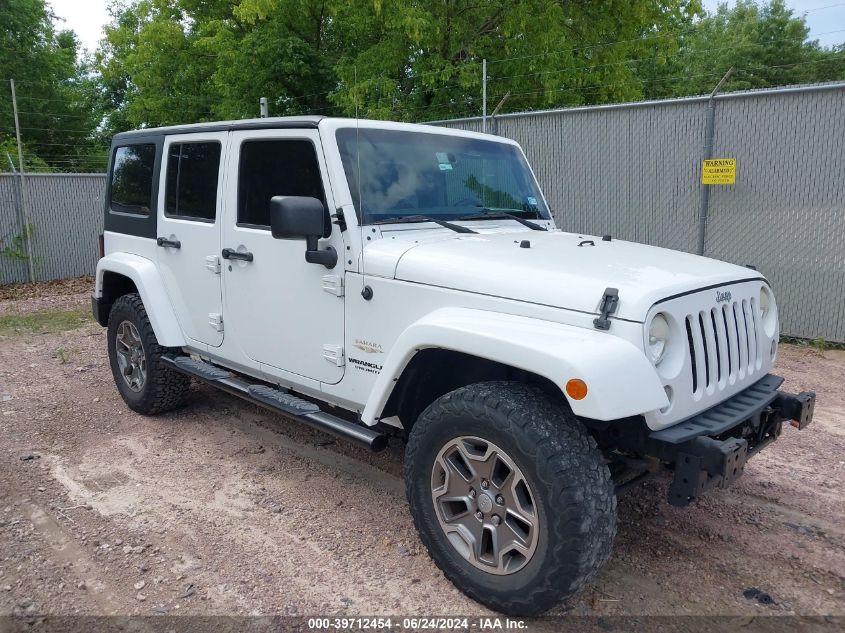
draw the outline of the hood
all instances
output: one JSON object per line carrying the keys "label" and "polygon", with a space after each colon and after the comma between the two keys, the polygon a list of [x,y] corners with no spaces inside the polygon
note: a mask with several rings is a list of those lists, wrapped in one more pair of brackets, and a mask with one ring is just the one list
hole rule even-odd
{"label": "hood", "polygon": [[643,322],[649,309],[659,300],[698,289],[762,277],[758,272],[744,267],[681,252],[619,240],[604,241],[599,237],[561,232],[517,231],[482,233],[471,235],[447,233],[443,231],[389,231],[365,249],[364,260],[366,272],[406,281],[596,314],[605,289],[610,287],[619,289],[619,304],[614,317]]}

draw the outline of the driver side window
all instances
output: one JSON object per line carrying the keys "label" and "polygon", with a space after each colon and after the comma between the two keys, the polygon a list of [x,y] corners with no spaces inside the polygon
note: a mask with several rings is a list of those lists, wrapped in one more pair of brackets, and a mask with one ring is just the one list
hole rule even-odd
{"label": "driver side window", "polygon": [[[269,229],[270,219],[270,201],[275,196],[305,196],[320,199],[326,205],[325,195],[315,148],[311,141],[298,139],[284,140],[255,140],[242,142],[240,155],[239,170],[237,224]],[[327,210],[326,217],[329,234],[331,228]]]}

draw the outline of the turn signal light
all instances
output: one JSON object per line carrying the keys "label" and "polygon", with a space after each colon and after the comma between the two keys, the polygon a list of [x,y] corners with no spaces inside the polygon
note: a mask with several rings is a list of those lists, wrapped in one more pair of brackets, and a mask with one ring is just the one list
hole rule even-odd
{"label": "turn signal light", "polygon": [[568,396],[575,400],[581,400],[586,397],[588,390],[586,383],[580,379],[570,379],[566,384],[566,392]]}

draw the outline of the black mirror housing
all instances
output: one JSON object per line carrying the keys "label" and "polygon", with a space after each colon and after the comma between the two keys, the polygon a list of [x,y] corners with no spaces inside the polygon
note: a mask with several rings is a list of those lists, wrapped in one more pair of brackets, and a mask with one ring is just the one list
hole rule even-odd
{"label": "black mirror housing", "polygon": [[297,196],[276,196],[271,199],[270,206],[270,218],[272,237],[279,239],[321,237],[325,236],[326,216],[326,210],[324,205],[318,198]]}
{"label": "black mirror housing", "polygon": [[324,203],[317,198],[296,196],[274,196],[270,203],[270,220],[272,237],[278,239],[306,238],[305,260],[309,263],[319,264],[331,269],[337,264],[338,256],[335,250],[330,246],[324,250],[319,250],[318,239],[331,235],[331,224]]}

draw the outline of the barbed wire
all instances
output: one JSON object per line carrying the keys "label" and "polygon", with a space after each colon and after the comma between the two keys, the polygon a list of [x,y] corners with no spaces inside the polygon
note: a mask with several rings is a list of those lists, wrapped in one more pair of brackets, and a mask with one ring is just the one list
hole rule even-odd
{"label": "barbed wire", "polygon": [[[534,94],[557,93],[575,92],[587,90],[635,85],[643,86],[651,84],[716,76],[720,77],[724,75],[725,70],[719,70],[693,75],[686,74],[669,77],[645,78],[624,82],[595,84],[591,86],[580,86],[561,88],[552,88],[521,92],[510,92],[510,97],[524,96]],[[845,57],[841,60],[810,60],[791,64],[775,65],[768,65],[753,67],[742,67],[734,69],[738,71],[746,71],[753,70],[758,71],[820,63],[834,63],[838,61],[845,62]],[[505,93],[493,97],[492,101],[502,98]]]}
{"label": "barbed wire", "polygon": [[[501,76],[489,76],[488,81],[497,81],[509,79],[563,73],[581,70],[593,70],[597,68],[602,68],[622,65],[652,62],[653,58],[639,58],[601,64],[572,67],[556,70]],[[738,45],[695,50],[695,54],[720,51],[738,51],[746,47],[764,47],[769,44],[789,42],[804,42],[804,38],[781,38],[764,43],[758,42],[750,42]],[[666,56],[664,60],[669,61],[684,58],[689,51],[680,51],[674,55]],[[845,28],[818,34],[823,35],[845,32]]]}
{"label": "barbed wire", "polygon": [[[92,153],[78,153],[81,145],[86,142],[96,143],[96,136],[102,129],[60,128],[25,126],[20,131],[33,132],[78,133],[88,136],[77,142],[59,142],[23,139],[28,154],[33,154],[58,170],[69,166],[96,167],[105,166],[107,158],[104,147],[92,146]],[[456,93],[448,102],[414,106],[405,101],[415,96],[393,90],[388,86],[385,94],[379,89],[377,98],[369,100],[362,106],[368,114],[392,114],[421,121],[431,120],[439,114],[465,116],[468,110],[481,104],[478,96],[466,93]],[[714,71],[705,73],[676,75],[668,77],[640,78],[633,80],[610,82],[515,92],[510,91],[511,97],[545,94],[549,96],[557,96],[569,93],[579,93],[586,96],[603,90],[607,91],[628,86],[647,86],[675,81],[722,76],[722,71]],[[735,70],[740,80],[743,74],[754,74],[773,69],[791,68],[814,64],[836,64],[845,62],[845,57],[834,57],[789,63],[739,67]],[[454,75],[446,85],[418,90],[431,98],[436,98],[442,93],[464,87],[460,82],[460,77]],[[62,114],[24,110],[18,113],[30,116],[40,116],[65,120],[81,118],[91,118],[91,114]],[[342,110],[344,104],[334,104],[318,108],[309,108],[303,104],[300,115]],[[705,50],[741,50],[743,45],[731,47],[721,47]],[[289,107],[294,100],[281,96],[279,100]],[[494,104],[503,94],[492,96],[491,100]],[[78,152],[61,152],[62,147]],[[506,76],[492,79],[507,79],[515,76]],[[4,136],[12,137],[14,132],[7,132]],[[795,38],[785,38],[779,41],[790,41]],[[841,32],[845,29],[839,29],[830,33]],[[560,72],[575,70],[570,68]]]}

